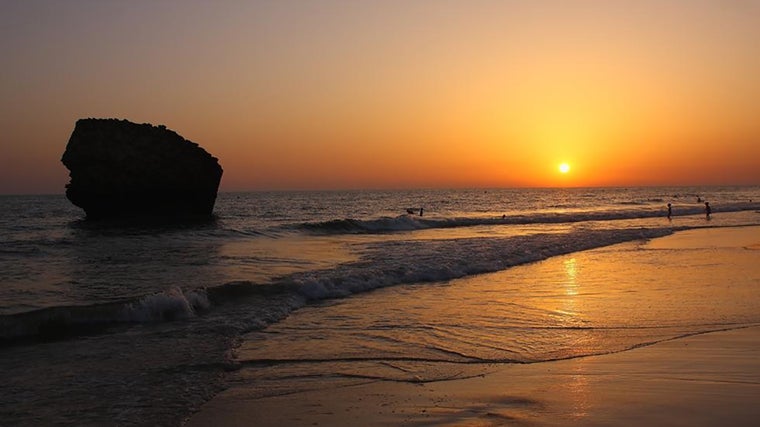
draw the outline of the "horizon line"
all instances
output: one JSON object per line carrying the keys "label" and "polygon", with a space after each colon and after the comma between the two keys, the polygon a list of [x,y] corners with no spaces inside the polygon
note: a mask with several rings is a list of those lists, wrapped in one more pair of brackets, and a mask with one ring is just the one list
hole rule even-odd
{"label": "horizon line", "polygon": [[[251,189],[233,189],[219,190],[216,194],[227,193],[269,193],[280,192],[284,193],[293,192],[378,192],[413,191],[455,191],[478,190],[553,190],[596,189],[650,188],[700,188],[751,187],[760,187],[760,183],[756,184],[655,184],[633,185],[608,185],[586,186],[483,186],[421,187],[404,187],[344,188],[315,188]],[[0,196],[65,196],[65,190],[59,193],[41,192],[15,193],[6,193],[0,192]]]}

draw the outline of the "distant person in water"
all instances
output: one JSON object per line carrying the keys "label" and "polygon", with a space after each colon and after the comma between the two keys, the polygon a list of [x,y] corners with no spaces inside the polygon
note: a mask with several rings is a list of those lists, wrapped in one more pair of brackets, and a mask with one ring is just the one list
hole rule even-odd
{"label": "distant person in water", "polygon": [[667,217],[670,221],[672,214],[672,207],[671,203],[668,203],[667,206]]}
{"label": "distant person in water", "polygon": [[701,197],[699,196],[697,196],[697,203],[701,203],[702,201]]}
{"label": "distant person in water", "polygon": [[705,206],[705,209],[706,219],[709,220],[711,219],[711,208],[709,204],[709,202],[704,202]]}
{"label": "distant person in water", "polygon": [[423,209],[421,206],[419,213],[420,216],[423,216]]}

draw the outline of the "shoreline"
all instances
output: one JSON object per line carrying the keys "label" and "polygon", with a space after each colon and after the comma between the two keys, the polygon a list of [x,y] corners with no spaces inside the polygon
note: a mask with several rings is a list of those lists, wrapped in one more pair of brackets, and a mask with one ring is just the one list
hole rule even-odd
{"label": "shoreline", "polygon": [[217,395],[184,424],[189,427],[214,425],[233,426],[319,425],[336,426],[372,425],[529,425],[533,426],[672,425],[705,426],[724,425],[745,426],[756,425],[760,410],[756,404],[760,391],[760,326],[748,326],[736,329],[705,333],[658,343],[612,354],[528,364],[500,365],[490,372],[477,377],[416,384],[405,382],[374,381],[364,384],[255,399],[246,396],[245,387],[233,387]]}
{"label": "shoreline", "polygon": [[[218,394],[183,424],[193,427],[212,425],[231,426],[319,425],[338,426],[368,425],[391,426],[463,425],[468,426],[510,425],[541,426],[636,426],[644,424],[698,426],[729,425],[756,425],[760,410],[756,404],[760,394],[760,324],[749,322],[735,327],[669,339],[614,353],[524,364],[483,364],[480,376],[431,382],[369,380],[347,384],[329,376],[313,388],[282,395],[262,397],[251,392],[243,381]],[[730,248],[752,251],[760,249],[760,228],[722,228],[685,229],[667,237],[650,240],[646,246],[662,250],[700,247],[715,250]]]}

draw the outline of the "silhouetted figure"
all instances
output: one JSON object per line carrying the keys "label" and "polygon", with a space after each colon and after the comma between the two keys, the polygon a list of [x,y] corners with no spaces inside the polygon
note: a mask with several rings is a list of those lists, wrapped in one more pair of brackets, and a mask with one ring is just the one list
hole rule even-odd
{"label": "silhouetted figure", "polygon": [[705,206],[705,209],[706,219],[709,220],[711,219],[711,208],[709,204],[709,202],[704,202]]}
{"label": "silhouetted figure", "polygon": [[506,214],[503,214],[502,216],[502,220],[505,220],[506,218]]}
{"label": "silhouetted figure", "polygon": [[420,216],[423,216],[423,209],[421,206],[419,213]]}
{"label": "silhouetted figure", "polygon": [[672,207],[671,203],[668,203],[667,206],[667,217],[670,221],[672,214]]}
{"label": "silhouetted figure", "polygon": [[697,203],[701,203],[702,201],[701,197],[699,196],[697,196]]}

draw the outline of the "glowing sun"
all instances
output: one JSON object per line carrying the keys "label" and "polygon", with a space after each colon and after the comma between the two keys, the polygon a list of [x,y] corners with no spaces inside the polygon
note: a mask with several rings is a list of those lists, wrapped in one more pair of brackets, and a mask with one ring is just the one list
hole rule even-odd
{"label": "glowing sun", "polygon": [[565,174],[569,172],[570,170],[570,165],[567,163],[561,163],[558,167],[560,173]]}

